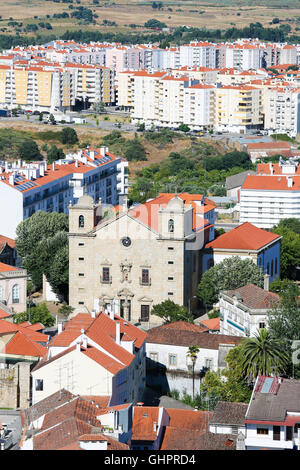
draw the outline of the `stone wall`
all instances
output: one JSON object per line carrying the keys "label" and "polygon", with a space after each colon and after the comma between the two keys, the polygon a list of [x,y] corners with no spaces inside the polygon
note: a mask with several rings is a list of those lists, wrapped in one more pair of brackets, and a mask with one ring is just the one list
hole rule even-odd
{"label": "stone wall", "polygon": [[20,362],[8,369],[0,369],[0,408],[10,408],[14,409],[19,408],[27,408],[30,404],[29,400],[30,398],[30,363],[24,362]]}

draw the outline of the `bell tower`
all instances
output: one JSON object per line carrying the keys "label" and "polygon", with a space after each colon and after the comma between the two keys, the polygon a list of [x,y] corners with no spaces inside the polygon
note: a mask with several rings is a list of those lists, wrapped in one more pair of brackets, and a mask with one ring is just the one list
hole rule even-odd
{"label": "bell tower", "polygon": [[94,204],[93,198],[85,193],[83,196],[79,198],[77,203],[73,205],[71,203],[69,206],[69,233],[76,234],[84,234],[90,232],[97,224],[101,217],[102,207],[100,199],[98,204]]}
{"label": "bell tower", "polygon": [[188,231],[190,234],[192,223],[192,216],[193,212],[192,208],[186,208],[183,200],[176,195],[169,201],[169,202],[165,208],[160,208],[158,212],[158,225],[160,237],[166,239],[183,239]]}

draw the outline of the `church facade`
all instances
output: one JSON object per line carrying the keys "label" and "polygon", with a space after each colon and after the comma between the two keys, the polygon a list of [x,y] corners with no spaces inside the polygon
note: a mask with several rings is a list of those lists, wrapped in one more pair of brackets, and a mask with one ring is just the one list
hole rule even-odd
{"label": "church facade", "polygon": [[75,309],[74,313],[88,311],[112,311],[128,321],[142,324],[161,324],[161,319],[150,314],[152,306],[169,298],[178,304],[193,307],[201,274],[202,249],[205,243],[214,239],[214,203],[200,195],[192,195],[184,193],[179,195],[169,194],[162,194],[144,204],[137,205],[129,209],[125,206],[106,208],[100,202],[96,205],[88,195],[82,196],[75,205],[69,206],[69,302]]}

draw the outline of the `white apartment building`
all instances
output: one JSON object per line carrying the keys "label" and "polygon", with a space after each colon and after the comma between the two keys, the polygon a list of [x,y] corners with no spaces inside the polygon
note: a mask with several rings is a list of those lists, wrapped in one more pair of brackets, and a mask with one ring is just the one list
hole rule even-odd
{"label": "white apartment building", "polygon": [[241,45],[239,44],[227,44],[225,47],[225,67],[234,68],[239,68],[243,70],[255,69],[259,69],[262,65],[262,50],[257,46],[246,44]]}
{"label": "white apartment building", "polygon": [[84,189],[97,202],[100,198],[106,204],[119,204],[119,197],[127,193],[128,183],[128,163],[120,158],[109,153],[106,146],[99,149],[88,149],[67,155],[65,160],[59,160],[48,166],[45,161],[26,164],[21,161],[11,163],[3,162],[0,168],[0,200],[5,202],[0,209],[1,216],[0,231],[4,236],[15,238],[16,230],[18,224],[39,210],[50,212],[68,213],[69,203],[74,203],[83,195]]}
{"label": "white apartment building", "polygon": [[180,46],[180,63],[181,67],[188,66],[193,67],[197,66],[211,68],[216,68],[216,45],[207,42],[201,43],[192,43]]}
{"label": "white apartment building", "polygon": [[259,171],[259,175],[251,175],[247,176],[240,190],[240,222],[242,223],[247,221],[258,227],[265,228],[271,228],[278,224],[282,219],[291,218],[295,218],[300,219],[300,177],[298,164],[292,164],[286,163],[279,165],[271,165],[271,169],[269,174]]}
{"label": "white apartment building", "polygon": [[215,98],[215,87],[212,85],[197,84],[184,88],[184,99],[183,122],[188,125],[191,129],[208,128],[213,128],[214,122]]}
{"label": "white apartment building", "polygon": [[263,328],[267,328],[268,324],[268,315],[270,310],[278,303],[280,299],[279,295],[268,291],[269,285],[269,276],[265,275],[265,289],[262,289],[252,283],[233,290],[220,292],[219,300],[220,316],[220,333],[245,337],[253,337]]}
{"label": "white apartment building", "polygon": [[264,93],[264,116],[265,114],[264,128],[268,130],[271,134],[283,133],[295,138],[300,131],[300,88],[280,87],[276,88],[268,88]]}

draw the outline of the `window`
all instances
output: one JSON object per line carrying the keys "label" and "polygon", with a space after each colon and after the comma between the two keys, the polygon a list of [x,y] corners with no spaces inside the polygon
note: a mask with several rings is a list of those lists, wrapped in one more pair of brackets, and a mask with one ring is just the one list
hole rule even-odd
{"label": "window", "polygon": [[168,231],[171,233],[175,232],[174,231],[174,221],[173,219],[169,219],[168,226]]}
{"label": "window", "polygon": [[41,379],[36,379],[35,384],[35,390],[38,391],[43,391],[43,380]]}
{"label": "window", "polygon": [[78,246],[84,246],[84,243],[79,243]]}
{"label": "window", "polygon": [[286,429],[286,441],[291,441],[293,437],[293,427],[291,426],[287,426]]}
{"label": "window", "polygon": [[260,329],[265,328],[265,323],[263,322],[259,322],[259,327]]}
{"label": "window", "polygon": [[168,264],[174,264],[174,262],[172,261],[168,261]]}
{"label": "window", "polygon": [[150,306],[148,305],[141,305],[141,321],[147,322],[148,320],[149,322],[149,318]]}
{"label": "window", "polygon": [[169,366],[176,366],[177,364],[177,355],[175,354],[169,354]]}
{"label": "window", "polygon": [[109,282],[110,280],[110,269],[107,267],[103,267],[102,272],[102,282]]}
{"label": "window", "polygon": [[83,257],[79,257],[78,259],[79,261],[83,261],[85,259]]}
{"label": "window", "polygon": [[19,303],[19,285],[17,284],[15,284],[12,289],[12,302],[15,303]]}
{"label": "window", "polygon": [[280,440],[280,426],[273,426],[273,440]]}
{"label": "window", "polygon": [[211,369],[213,366],[213,360],[210,358],[209,358],[205,360],[205,367],[209,369]]}
{"label": "window", "polygon": [[257,428],[257,434],[266,435],[270,434],[269,433],[269,429],[267,428]]}
{"label": "window", "polygon": [[169,249],[170,251],[175,249],[173,248],[175,247],[168,247],[168,251]]}
{"label": "window", "polygon": [[84,228],[84,217],[85,216],[81,215],[79,217],[79,228]]}
{"label": "window", "polygon": [[174,277],[169,276],[168,279],[169,281],[174,280]]}
{"label": "window", "polygon": [[78,275],[81,277],[85,276],[84,275],[84,273],[79,273]]}
{"label": "window", "polygon": [[150,355],[150,359],[155,362],[158,362],[158,353],[154,352],[151,352]]}
{"label": "window", "polygon": [[83,301],[79,301],[78,304],[80,305],[84,305],[84,302]]}
{"label": "window", "polygon": [[142,284],[148,285],[149,283],[149,270],[147,269],[142,269]]}

